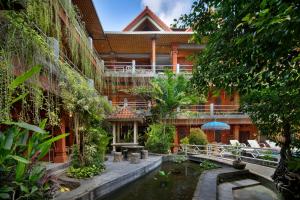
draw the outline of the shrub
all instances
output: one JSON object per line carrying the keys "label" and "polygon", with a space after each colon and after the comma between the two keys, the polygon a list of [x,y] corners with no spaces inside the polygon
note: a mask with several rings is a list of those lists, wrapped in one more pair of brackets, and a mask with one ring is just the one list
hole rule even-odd
{"label": "shrub", "polygon": [[206,134],[200,129],[198,128],[191,128],[190,131],[189,140],[189,144],[200,145],[206,145],[208,142]]}
{"label": "shrub", "polygon": [[219,167],[219,166],[212,162],[208,160],[206,160],[200,163],[200,167],[202,170],[206,170],[215,169]]}
{"label": "shrub", "polygon": [[180,142],[182,144],[189,144],[189,138],[187,137],[185,137],[181,139]]}
{"label": "shrub", "polygon": [[170,148],[172,144],[175,133],[175,127],[172,125],[167,125],[159,123],[155,124],[153,124],[148,127],[146,135],[147,135],[146,148],[148,148],[151,152],[160,153],[167,153]]}
{"label": "shrub", "polygon": [[70,177],[80,179],[86,178],[90,178],[101,173],[105,168],[104,165],[97,166],[93,165],[91,166],[87,166],[78,168],[70,167],[68,170],[67,175]]}

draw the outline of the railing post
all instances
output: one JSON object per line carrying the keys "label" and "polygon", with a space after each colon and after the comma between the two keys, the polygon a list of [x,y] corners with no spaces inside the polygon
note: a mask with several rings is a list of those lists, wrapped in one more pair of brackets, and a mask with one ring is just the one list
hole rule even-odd
{"label": "railing post", "polygon": [[132,73],[134,74],[136,70],[136,61],[134,60],[132,60]]}
{"label": "railing post", "polygon": [[214,104],[212,102],[210,105],[210,115],[213,116],[214,114]]}
{"label": "railing post", "polygon": [[187,157],[187,144],[184,144],[185,157],[186,155]]}
{"label": "railing post", "polygon": [[179,74],[180,72],[180,64],[177,63],[176,66],[176,74]]}

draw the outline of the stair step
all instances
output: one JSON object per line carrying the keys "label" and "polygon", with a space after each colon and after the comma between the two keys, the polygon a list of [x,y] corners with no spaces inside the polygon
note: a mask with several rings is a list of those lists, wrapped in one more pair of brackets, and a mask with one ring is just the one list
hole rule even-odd
{"label": "stair step", "polygon": [[233,194],[233,190],[242,188],[249,187],[253,186],[260,185],[260,182],[257,181],[252,179],[242,179],[244,180],[239,180],[230,182],[226,182],[219,185],[218,188],[218,199],[221,200],[234,200]]}

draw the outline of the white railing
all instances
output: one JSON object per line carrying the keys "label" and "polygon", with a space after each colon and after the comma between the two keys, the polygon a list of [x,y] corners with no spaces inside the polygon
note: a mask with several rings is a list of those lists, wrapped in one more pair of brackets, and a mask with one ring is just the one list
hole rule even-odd
{"label": "white railing", "polygon": [[125,102],[127,103],[123,102],[113,102],[112,105],[114,106],[123,107],[125,104],[130,108],[134,110],[149,110],[151,108],[151,104],[150,104],[146,102]]}
{"label": "white railing", "polygon": [[229,159],[235,159],[238,157],[245,161],[253,163],[258,164],[269,166],[276,166],[278,163],[280,158],[279,151],[271,148],[256,148],[239,146],[227,145],[213,144],[201,145],[197,145],[181,144],[179,148],[179,152],[183,152],[187,155],[202,155],[212,157],[224,158]]}
{"label": "white railing", "polygon": [[[208,115],[210,116],[221,115],[245,115],[243,112],[239,111],[239,105],[218,105],[211,104],[207,105],[191,105],[182,107],[177,109],[177,116],[179,116],[183,117],[183,116],[191,118],[195,118]],[[120,101],[122,102],[113,102],[112,105],[122,107],[125,103],[126,105],[134,110],[149,110],[153,105],[150,104],[152,103],[140,101],[134,102]]]}
{"label": "white railing", "polygon": [[105,62],[105,71],[107,75],[150,75],[161,74],[165,72],[165,70],[175,71],[174,72],[174,73],[179,74],[191,74],[193,66],[191,65],[183,65],[177,64],[173,69],[173,65],[146,65],[136,64],[134,60],[131,62]]}
{"label": "white railing", "polygon": [[240,106],[238,105],[218,105],[211,104],[207,105],[191,105],[185,106],[180,108],[181,111],[188,112],[188,111],[193,112],[205,113],[210,115],[219,114],[243,114],[239,109]]}

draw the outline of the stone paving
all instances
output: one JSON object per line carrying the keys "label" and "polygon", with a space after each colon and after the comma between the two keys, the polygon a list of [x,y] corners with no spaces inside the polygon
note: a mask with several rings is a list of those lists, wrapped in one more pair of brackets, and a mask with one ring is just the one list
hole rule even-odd
{"label": "stone paving", "polygon": [[68,199],[96,199],[107,194],[144,175],[156,168],[162,163],[162,156],[149,156],[146,160],[142,159],[140,163],[136,164],[130,164],[129,161],[112,162],[113,158],[109,156],[109,160],[105,162],[106,169],[101,175],[93,177],[93,178],[80,181],[81,186],[69,192],[64,193],[60,193],[55,199],[59,200]]}

